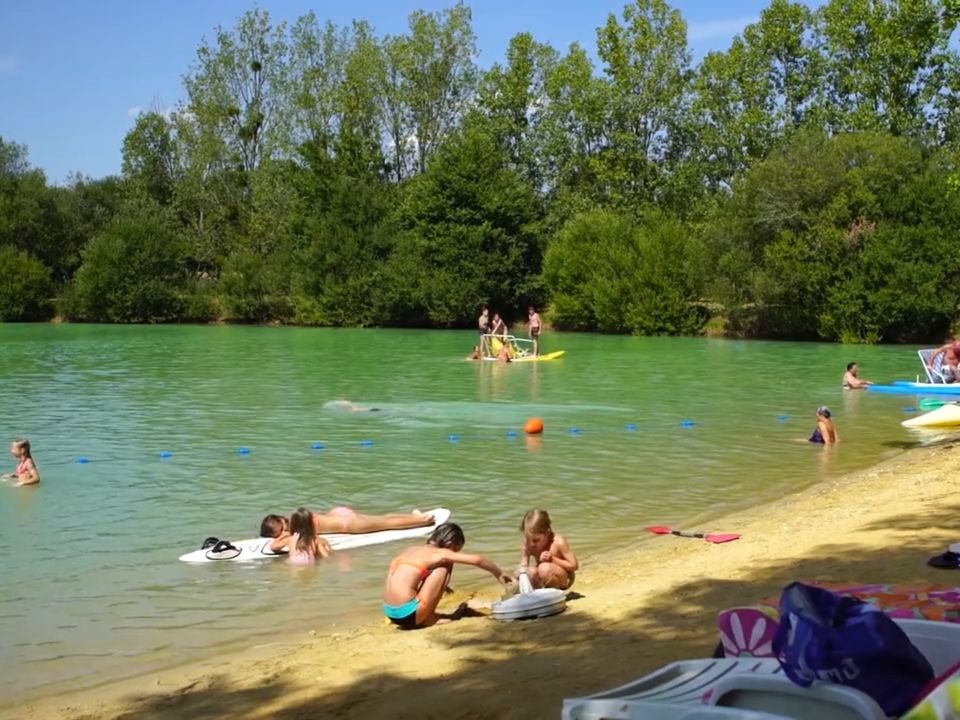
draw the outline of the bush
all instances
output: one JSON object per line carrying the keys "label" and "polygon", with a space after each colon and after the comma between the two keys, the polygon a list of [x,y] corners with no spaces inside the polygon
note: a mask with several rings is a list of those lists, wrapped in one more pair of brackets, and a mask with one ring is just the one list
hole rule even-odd
{"label": "bush", "polygon": [[655,214],[636,224],[630,218],[605,210],[595,210],[575,216],[560,232],[548,248],[544,263],[544,280],[551,299],[549,318],[557,328],[640,334],[693,334],[701,331],[707,315],[699,301],[702,286],[701,249],[690,237],[689,229],[674,220]]}
{"label": "bush", "polygon": [[252,253],[240,251],[231,256],[225,264],[220,281],[220,296],[225,319],[246,322],[287,321],[293,316],[289,295],[289,277],[288,264],[277,254],[264,259]]}
{"label": "bush", "polygon": [[147,205],[130,208],[102,232],[93,238],[84,251],[82,263],[63,305],[67,315],[74,319],[103,322],[161,322],[177,320],[183,316],[186,278],[184,244],[176,225],[167,213],[159,208]]}
{"label": "bush", "polygon": [[31,321],[48,319],[52,314],[52,305],[50,299],[53,293],[53,286],[50,269],[30,253],[3,244],[0,248],[0,277],[4,278],[0,285],[0,321]]}

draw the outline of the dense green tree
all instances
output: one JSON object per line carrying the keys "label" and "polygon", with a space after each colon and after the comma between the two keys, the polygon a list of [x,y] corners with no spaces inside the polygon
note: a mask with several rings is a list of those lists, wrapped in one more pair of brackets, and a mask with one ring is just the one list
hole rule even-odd
{"label": "dense green tree", "polygon": [[462,131],[444,145],[428,171],[411,182],[399,211],[400,233],[390,269],[390,293],[401,315],[395,319],[404,324],[460,325],[472,323],[477,307],[486,303],[508,315],[529,303],[541,300],[537,281],[540,253],[533,230],[541,212],[535,190],[510,166],[508,152],[500,145],[484,123],[468,121]]}
{"label": "dense green tree", "polygon": [[7,245],[0,245],[0,277],[4,278],[0,285],[0,322],[46,320],[52,315],[54,287],[49,268],[36,258],[26,252]]}
{"label": "dense green tree", "polygon": [[136,201],[124,209],[113,222],[90,241],[83,254],[83,263],[66,298],[63,309],[68,318],[101,322],[161,322],[177,320],[184,316],[185,296],[189,278],[185,266],[186,249],[176,221],[169,212],[150,202]]}

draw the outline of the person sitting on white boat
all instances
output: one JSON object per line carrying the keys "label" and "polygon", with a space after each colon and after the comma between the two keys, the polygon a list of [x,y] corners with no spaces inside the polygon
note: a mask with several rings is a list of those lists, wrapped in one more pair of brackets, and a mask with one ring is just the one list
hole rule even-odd
{"label": "person sitting on white boat", "polygon": [[957,368],[960,363],[960,339],[954,339],[954,340],[942,346],[931,353],[928,366],[932,372],[935,368],[937,359],[940,355],[944,356],[940,369],[940,373],[944,378],[946,382],[955,382],[960,380],[960,369]]}
{"label": "person sitting on white boat", "polygon": [[505,338],[508,334],[508,330],[507,326],[499,314],[500,313],[494,313],[489,334]]}
{"label": "person sitting on white boat", "polygon": [[864,389],[873,384],[871,381],[860,379],[858,376],[858,365],[854,362],[849,362],[846,367],[846,372],[844,375],[842,385],[844,389]]}
{"label": "person sitting on white boat", "polygon": [[496,360],[499,363],[508,363],[512,362],[511,350],[508,344],[504,343],[501,347],[497,355]]}

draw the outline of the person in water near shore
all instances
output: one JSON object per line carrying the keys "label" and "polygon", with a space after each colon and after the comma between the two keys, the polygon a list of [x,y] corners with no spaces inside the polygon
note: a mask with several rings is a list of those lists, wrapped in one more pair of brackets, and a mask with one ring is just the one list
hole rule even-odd
{"label": "person in water near shore", "polygon": [[461,553],[466,538],[461,528],[453,523],[444,523],[436,528],[425,544],[408,548],[394,558],[389,567],[384,592],[384,614],[394,624],[405,630],[421,628],[458,619],[469,610],[464,603],[452,614],[443,615],[436,612],[437,606],[450,581],[454,564],[472,565],[488,572],[502,584],[507,585],[511,580],[496,564],[482,556]]}
{"label": "person in water near shore", "polygon": [[503,343],[497,355],[496,360],[498,363],[503,364],[512,362],[512,358],[510,348],[507,343]]}
{"label": "person in water near shore", "polygon": [[[347,507],[339,506],[330,509],[326,514],[311,513],[316,534],[346,533],[351,534],[363,534],[387,530],[404,529],[430,526],[435,522],[433,516],[416,511],[409,514],[394,514],[378,516],[362,515]],[[274,538],[269,548],[275,552],[281,551],[285,546],[292,532],[292,515],[290,520],[280,515],[271,514],[264,517],[260,527],[260,537]]]}
{"label": "person in water near shore", "polygon": [[520,526],[524,539],[521,563],[534,588],[554,588],[566,590],[571,587],[575,579],[575,573],[579,568],[578,559],[563,536],[554,532],[548,511],[535,509],[524,514]]}
{"label": "person in water near shore", "polygon": [[18,460],[18,464],[14,472],[2,474],[4,479],[17,481],[13,484],[19,487],[37,485],[40,481],[40,474],[31,453],[30,441],[24,439],[16,439],[11,443],[10,453]]}
{"label": "person in water near shore", "polygon": [[834,424],[831,418],[833,413],[825,406],[821,406],[816,410],[817,425],[812,434],[808,439],[809,442],[818,444],[831,445],[835,444],[838,440],[838,435]]}
{"label": "person in water near shore", "polygon": [[538,357],[541,331],[542,327],[541,319],[534,306],[528,307],[529,327],[529,333],[530,337],[533,342],[533,355]]}
{"label": "person in water near shore", "polygon": [[938,348],[930,355],[928,367],[931,371],[935,369],[936,359],[941,355],[945,355],[939,371],[947,383],[960,381],[960,347],[960,339],[954,339],[954,340]]}
{"label": "person in water near shore", "polygon": [[327,540],[320,536],[315,528],[312,512],[305,508],[300,507],[290,516],[289,529],[290,533],[287,539],[288,561],[295,564],[310,564],[321,558],[327,558],[331,556],[332,550]]}
{"label": "person in water near shore", "polygon": [[474,346],[472,352],[465,359],[471,361],[475,360],[479,360],[482,358],[479,346]]}
{"label": "person in water near shore", "polygon": [[846,372],[843,378],[842,387],[845,389],[864,389],[873,384],[871,381],[863,380],[858,377],[858,365],[854,362],[849,362],[846,367]]}

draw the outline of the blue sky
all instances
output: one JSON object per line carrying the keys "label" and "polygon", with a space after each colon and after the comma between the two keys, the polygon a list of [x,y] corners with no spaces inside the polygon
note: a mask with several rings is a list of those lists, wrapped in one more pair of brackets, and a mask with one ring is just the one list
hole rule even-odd
{"label": "blue sky", "polygon": [[[133,125],[137,108],[172,107],[183,98],[181,78],[194,61],[197,45],[219,25],[230,28],[244,11],[255,6],[268,10],[273,18],[293,20],[312,9],[322,21],[328,18],[340,26],[355,18],[367,18],[380,34],[404,32],[408,15],[415,9],[439,10],[454,3],[431,0],[353,0],[349,3],[299,0],[240,2],[233,0],[168,0],[164,4],[125,0],[7,0],[0,3],[0,137],[28,146],[30,163],[46,171],[51,182],[63,182],[72,171],[97,178],[120,171],[122,139]],[[619,14],[627,0],[473,0],[471,4],[482,67],[501,60],[510,38],[523,30],[561,50],[576,40],[592,51],[595,47],[595,30],[611,11]],[[733,35],[759,16],[767,0],[728,0],[722,3],[703,0],[674,0],[688,22],[690,44],[697,58],[710,49],[725,49]]]}

